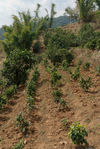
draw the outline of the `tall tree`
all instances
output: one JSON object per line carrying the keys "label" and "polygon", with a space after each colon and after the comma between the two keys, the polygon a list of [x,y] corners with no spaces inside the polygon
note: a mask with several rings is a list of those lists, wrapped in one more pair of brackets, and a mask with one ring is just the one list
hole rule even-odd
{"label": "tall tree", "polygon": [[52,26],[53,20],[56,13],[54,9],[55,9],[55,4],[53,2],[51,6],[51,11],[49,21],[49,25],[50,29]]}
{"label": "tall tree", "polygon": [[95,8],[95,3],[94,5],[95,0],[77,0],[79,10],[80,18],[81,20],[86,22],[90,20],[92,16],[92,12],[93,12]]}

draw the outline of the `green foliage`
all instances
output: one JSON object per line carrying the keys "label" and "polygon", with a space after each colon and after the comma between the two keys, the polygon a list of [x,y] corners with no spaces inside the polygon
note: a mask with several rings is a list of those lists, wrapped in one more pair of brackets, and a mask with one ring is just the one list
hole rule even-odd
{"label": "green foliage", "polygon": [[85,135],[87,138],[88,134],[86,130],[85,130],[84,126],[80,125],[80,123],[79,122],[75,122],[75,124],[74,122],[70,128],[68,135],[72,140],[74,144],[80,145],[83,144],[88,144],[85,138],[84,139]]}
{"label": "green foliage", "polygon": [[100,77],[100,66],[98,66],[96,67],[97,75],[99,75]]}
{"label": "green foliage", "polygon": [[83,25],[80,30],[78,34],[79,41],[81,46],[83,47],[89,42],[92,40],[93,40],[94,36],[94,31],[91,25],[89,24],[83,24]]}
{"label": "green foliage", "polygon": [[27,79],[28,75],[28,69],[30,69],[34,63],[34,56],[33,58],[32,53],[26,50],[22,51],[18,49],[17,49],[13,51],[12,51],[9,56],[4,63],[3,70],[2,69],[2,74],[7,80],[8,78],[9,84],[14,84],[18,85],[20,84],[24,84]]}
{"label": "green foliage", "polygon": [[99,50],[100,48],[100,32],[95,32],[94,34],[94,38],[91,40],[87,42],[86,47],[92,50]]}
{"label": "green foliage", "polygon": [[61,75],[59,74],[58,73],[56,68],[54,68],[51,72],[51,84],[55,86],[55,85],[59,85],[58,84],[61,79]]}
{"label": "green foliage", "polygon": [[88,77],[87,79],[84,79],[82,76],[80,80],[80,86],[85,90],[83,91],[87,91],[93,84],[91,78],[92,77]]}
{"label": "green foliage", "polygon": [[13,145],[15,146],[10,149],[23,149],[24,145],[24,144],[23,140],[21,140],[15,145]]}
{"label": "green foliage", "polygon": [[0,110],[2,110],[3,106],[3,105],[7,103],[7,101],[5,97],[5,95],[4,97],[1,93],[0,96]]}
{"label": "green foliage", "polygon": [[69,71],[71,78],[74,78],[72,79],[77,80],[80,76],[80,66],[78,64],[77,66],[74,72],[73,73],[70,69]]}
{"label": "green foliage", "polygon": [[83,65],[83,69],[87,71],[88,71],[90,67],[90,63],[88,62],[87,62]]}
{"label": "green foliage", "polygon": [[13,15],[13,24],[9,26],[4,26],[5,33],[4,34],[5,38],[2,42],[3,46],[4,49],[8,56],[10,53],[10,52],[17,48],[21,50],[26,50],[24,49],[30,50],[30,48],[32,44],[33,40],[39,36],[41,32],[41,30],[44,30],[44,24],[46,23],[47,19],[47,17],[41,18],[39,18],[38,14],[40,6],[38,5],[36,10],[35,13],[36,14],[35,17],[32,17],[29,11],[25,12],[19,12],[18,15],[19,16]]}
{"label": "green foliage", "polygon": [[11,86],[5,90],[4,95],[8,98],[6,99],[10,99],[12,96],[13,98],[13,96],[17,91],[17,86],[15,85],[13,85]]}
{"label": "green foliage", "polygon": [[27,120],[26,122],[21,112],[17,115],[16,120],[16,126],[20,128],[21,132],[24,133],[26,132],[28,125],[29,127],[29,122]]}
{"label": "green foliage", "polygon": [[61,120],[62,126],[64,129],[68,128],[68,123],[70,122],[66,119],[68,118],[64,118],[62,119]]}
{"label": "green foliage", "polygon": [[34,109],[35,99],[33,97],[29,96],[27,98],[27,104],[30,112],[32,112],[33,107]]}
{"label": "green foliage", "polygon": [[95,8],[95,2],[94,4],[95,0],[78,0],[78,5],[80,18],[82,21],[87,22],[91,20],[93,16],[93,12]]}
{"label": "green foliage", "polygon": [[36,88],[36,83],[32,80],[31,79],[27,86],[27,95],[30,96],[34,97],[35,96]]}
{"label": "green foliage", "polygon": [[65,60],[63,60],[62,63],[63,68],[65,71],[68,70],[69,66],[68,62]]}
{"label": "green foliage", "polygon": [[35,102],[35,98],[34,100],[36,93],[36,84],[40,75],[40,74],[37,67],[35,65],[34,71],[32,77],[32,79],[30,81],[27,85],[27,104],[30,112],[32,112],[33,107],[34,107]]}
{"label": "green foliage", "polygon": [[36,41],[33,46],[33,52],[35,53],[39,53],[41,48],[41,42],[40,41]]}
{"label": "green foliage", "polygon": [[63,60],[66,60],[67,63],[70,64],[74,58],[73,54],[68,51],[65,49],[50,49],[48,50],[47,51],[47,55],[50,60],[54,65],[57,64],[62,63]]}
{"label": "green foliage", "polygon": [[58,103],[59,103],[63,94],[62,94],[61,90],[57,90],[59,89],[55,90],[52,92],[53,98],[54,96],[54,101]]}
{"label": "green foliage", "polygon": [[66,108],[67,104],[67,102],[63,99],[61,97],[60,101],[60,105],[61,105],[63,109]]}
{"label": "green foliage", "polygon": [[76,47],[78,44],[77,40],[77,36],[73,34],[70,30],[70,33],[69,31],[65,31],[59,28],[55,29],[53,31],[49,31],[45,33],[44,37],[44,41],[45,45],[49,48],[47,49],[53,49],[51,48],[56,49],[69,49],[71,47]]}

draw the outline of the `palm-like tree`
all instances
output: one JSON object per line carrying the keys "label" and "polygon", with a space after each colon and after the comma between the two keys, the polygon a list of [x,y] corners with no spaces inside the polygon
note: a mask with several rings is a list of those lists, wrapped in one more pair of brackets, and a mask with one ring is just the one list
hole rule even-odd
{"label": "palm-like tree", "polygon": [[95,3],[94,5],[95,1],[96,0],[77,0],[77,2],[79,10],[80,18],[81,20],[86,22],[90,20],[93,12],[95,8]]}

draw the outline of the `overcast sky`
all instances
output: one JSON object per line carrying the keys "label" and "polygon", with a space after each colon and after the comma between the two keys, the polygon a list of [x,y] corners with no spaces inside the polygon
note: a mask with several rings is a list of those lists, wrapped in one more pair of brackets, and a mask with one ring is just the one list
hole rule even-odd
{"label": "overcast sky", "polygon": [[0,28],[2,25],[6,25],[4,24],[8,25],[12,23],[12,16],[13,14],[17,14],[18,11],[24,11],[30,9],[31,13],[33,14],[33,13],[36,8],[37,3],[41,4],[42,8],[41,6],[40,12],[40,16],[45,15],[45,13],[44,9],[47,8],[49,11],[50,9],[51,3],[55,3],[56,4],[56,8],[55,8],[57,12],[57,16],[63,15],[65,8],[69,6],[72,7],[74,7],[75,3],[75,0],[0,0]]}

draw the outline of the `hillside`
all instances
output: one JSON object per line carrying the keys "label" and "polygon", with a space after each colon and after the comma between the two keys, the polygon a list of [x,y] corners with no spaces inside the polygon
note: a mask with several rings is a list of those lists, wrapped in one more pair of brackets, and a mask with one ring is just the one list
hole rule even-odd
{"label": "hillside", "polygon": [[4,29],[2,28],[0,28],[0,39],[3,40],[4,38],[3,33],[4,35]]}

